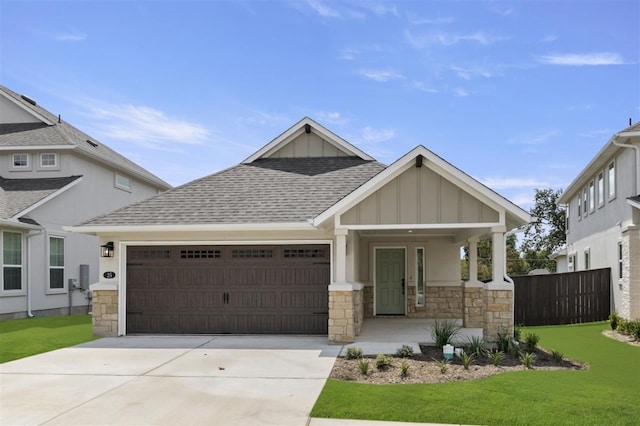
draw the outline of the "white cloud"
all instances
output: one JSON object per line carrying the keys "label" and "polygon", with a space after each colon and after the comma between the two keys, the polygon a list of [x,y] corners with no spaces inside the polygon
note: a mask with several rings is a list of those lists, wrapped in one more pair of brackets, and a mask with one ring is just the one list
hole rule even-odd
{"label": "white cloud", "polygon": [[345,60],[355,60],[360,55],[360,51],[355,49],[343,49],[340,54],[339,58]]}
{"label": "white cloud", "polygon": [[343,116],[338,112],[317,112],[318,121],[332,125],[342,126],[348,123],[349,119]]}
{"label": "white cloud", "polygon": [[195,145],[204,143],[209,136],[209,131],[204,127],[196,123],[168,117],[164,112],[150,107],[130,105],[120,105],[104,104],[97,107],[88,102],[85,106],[90,113],[91,118],[99,123],[98,127],[102,133],[111,138],[130,141],[148,148],[169,151],[175,151],[175,144]]}
{"label": "white cloud", "polygon": [[510,144],[523,145],[540,145],[545,144],[554,137],[558,135],[558,131],[554,130],[550,130],[545,132],[533,134],[527,134],[514,137],[506,141]]}
{"label": "white cloud", "polygon": [[394,16],[398,16],[398,12],[395,5],[388,5],[380,3],[374,3],[364,2],[360,4],[369,10],[376,15],[381,16],[389,14]]}
{"label": "white cloud", "polygon": [[486,69],[476,66],[471,67],[467,68],[463,68],[458,66],[452,65],[451,68],[455,73],[456,71],[457,76],[465,80],[470,80],[475,77],[479,77],[490,78],[494,76],[494,73]]}
{"label": "white cloud", "polygon": [[558,38],[559,37],[553,34],[547,34],[549,35],[545,35],[542,39],[541,37],[540,42],[544,43],[548,43],[556,41]]}
{"label": "white cloud", "polygon": [[391,129],[375,129],[370,126],[367,126],[362,129],[361,135],[361,139],[362,143],[378,143],[386,141],[391,139],[395,137],[395,131]]}
{"label": "white cloud", "polygon": [[73,31],[74,32],[68,32],[62,33],[64,32],[55,33],[50,35],[51,38],[57,41],[68,42],[77,42],[86,40],[89,36],[85,33]]}
{"label": "white cloud", "polygon": [[360,70],[358,73],[362,76],[368,79],[380,82],[387,82],[393,80],[402,79],[406,78],[403,75],[392,70],[379,70],[369,69],[367,70]]}
{"label": "white cloud", "polygon": [[461,87],[456,87],[452,89],[452,92],[455,96],[460,97],[465,97],[470,95],[470,93],[465,89]]}
{"label": "white cloud", "polygon": [[412,87],[418,90],[428,93],[432,93],[433,94],[438,93],[441,91],[422,81],[415,81],[411,83],[411,87]]}
{"label": "white cloud", "polygon": [[548,187],[550,183],[534,178],[510,178],[491,177],[480,180],[484,185],[497,190],[519,188],[535,188]]}
{"label": "white cloud", "polygon": [[552,65],[573,66],[591,66],[614,65],[620,65],[625,63],[622,57],[618,53],[605,52],[600,53],[574,54],[541,55],[536,57],[539,62]]}
{"label": "white cloud", "polygon": [[459,34],[449,33],[441,31],[433,32],[426,34],[415,34],[407,30],[405,33],[405,37],[408,43],[415,48],[421,49],[431,45],[440,45],[448,47],[463,42],[471,42],[486,45],[492,44],[503,39],[502,37],[492,36],[482,31],[477,31],[473,33],[465,34]]}
{"label": "white cloud", "polygon": [[341,13],[322,2],[317,0],[307,0],[306,3],[309,7],[319,15],[323,17],[339,18]]}
{"label": "white cloud", "polygon": [[455,22],[455,19],[452,17],[444,17],[438,16],[434,18],[421,17],[414,14],[408,14],[408,20],[410,25],[423,25],[427,24],[432,25],[436,25],[449,24]]}

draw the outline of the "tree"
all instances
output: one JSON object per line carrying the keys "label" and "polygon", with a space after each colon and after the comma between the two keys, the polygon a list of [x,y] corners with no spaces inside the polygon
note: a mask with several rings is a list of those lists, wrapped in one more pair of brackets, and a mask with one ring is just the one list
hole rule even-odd
{"label": "tree", "polygon": [[565,223],[566,213],[564,208],[557,203],[562,192],[561,190],[545,189],[535,189],[534,207],[530,211],[534,221],[526,227],[522,247],[522,251],[531,269],[544,268],[553,272],[556,270],[555,261],[549,259],[549,255],[566,246],[566,236]]}
{"label": "tree", "polygon": [[[508,236],[506,243],[507,275],[511,276],[526,275],[529,269],[526,261],[522,257],[517,247],[517,239],[514,233]],[[492,243],[490,239],[485,239],[478,242],[478,280],[485,281],[492,279]],[[461,262],[462,268],[462,275],[463,279],[469,279],[469,246],[464,246],[464,257]]]}

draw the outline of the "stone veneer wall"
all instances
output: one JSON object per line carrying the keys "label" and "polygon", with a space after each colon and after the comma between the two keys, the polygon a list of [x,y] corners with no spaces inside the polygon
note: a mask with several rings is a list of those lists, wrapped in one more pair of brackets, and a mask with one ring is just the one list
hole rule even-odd
{"label": "stone veneer wall", "polygon": [[408,316],[414,318],[447,319],[463,319],[463,287],[441,286],[425,286],[425,304],[422,306],[415,306],[415,294],[410,306]]}
{"label": "stone veneer wall", "polygon": [[465,328],[483,328],[484,322],[484,289],[480,287],[464,287],[464,314],[463,323]]}
{"label": "stone veneer wall", "polygon": [[636,227],[630,228],[622,234],[623,266],[623,278],[619,280],[621,286],[622,294],[621,306],[619,310],[620,315],[627,319],[640,319],[640,230]]}
{"label": "stone veneer wall", "polygon": [[93,335],[100,337],[112,337],[117,336],[118,328],[118,290],[93,290],[93,297],[92,319],[93,331]]}
{"label": "stone veneer wall", "polygon": [[363,290],[363,300],[364,318],[374,318],[374,309],[373,305],[374,299],[373,290],[373,286],[365,286]]}
{"label": "stone veneer wall", "polygon": [[483,332],[486,340],[493,338],[498,332],[505,333],[513,333],[513,290],[485,290],[485,314]]}
{"label": "stone veneer wall", "polygon": [[353,295],[353,304],[354,324],[354,328],[355,336],[359,335],[361,331],[364,318],[364,304],[363,306],[364,288],[359,290],[354,290]]}
{"label": "stone veneer wall", "polygon": [[349,343],[353,342],[355,337],[356,327],[354,315],[354,297],[357,298],[355,291],[347,290],[329,290],[329,315],[328,324],[329,334],[328,339],[330,342]]}

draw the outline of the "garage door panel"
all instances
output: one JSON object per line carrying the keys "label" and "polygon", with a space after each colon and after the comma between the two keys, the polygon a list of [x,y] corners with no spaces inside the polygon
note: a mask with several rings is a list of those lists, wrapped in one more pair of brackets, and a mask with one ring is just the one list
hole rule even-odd
{"label": "garage door panel", "polygon": [[138,247],[128,252],[127,285],[127,333],[236,333],[240,334],[283,333],[326,334],[328,326],[328,293],[329,277],[328,246],[245,247],[217,246],[189,246],[185,247]]}

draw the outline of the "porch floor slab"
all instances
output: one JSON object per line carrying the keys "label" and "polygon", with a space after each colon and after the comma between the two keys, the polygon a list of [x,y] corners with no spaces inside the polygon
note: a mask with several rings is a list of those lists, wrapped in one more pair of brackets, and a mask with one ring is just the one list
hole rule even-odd
{"label": "porch floor slab", "polygon": [[[362,349],[364,355],[375,355],[379,353],[393,354],[403,345],[411,345],[416,353],[420,352],[420,344],[431,345],[435,343],[432,333],[436,320],[432,319],[409,318],[403,317],[378,317],[374,318],[365,318],[360,335],[356,336],[354,343],[345,345],[342,350],[341,355],[345,355],[348,347],[356,346]],[[472,336],[483,337],[483,330],[479,328],[461,328],[454,339],[454,343],[466,343]],[[450,320],[460,326],[463,320]],[[446,320],[437,320],[441,322]]]}

